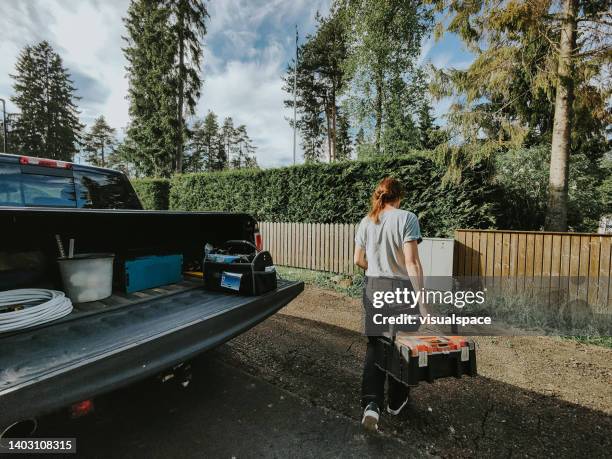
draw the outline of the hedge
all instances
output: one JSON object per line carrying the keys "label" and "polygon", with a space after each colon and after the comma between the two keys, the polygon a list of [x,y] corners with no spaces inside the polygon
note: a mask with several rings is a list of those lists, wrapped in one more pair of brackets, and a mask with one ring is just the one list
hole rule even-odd
{"label": "hedge", "polygon": [[484,168],[477,167],[464,171],[461,184],[444,183],[442,178],[447,170],[425,154],[416,153],[398,158],[340,162],[331,164],[308,164],[268,170],[236,170],[178,175],[173,177],[170,189],[170,208],[174,210],[207,210],[245,212],[253,215],[260,221],[327,223],[356,223],[366,214],[371,194],[377,183],[383,178],[390,175],[402,181],[407,191],[401,206],[416,213],[420,217],[423,235],[431,237],[452,235],[453,230],[460,227],[474,228],[491,227],[495,225],[495,211],[491,196],[494,191],[486,182],[488,178]]}
{"label": "hedge", "polygon": [[144,208],[150,210],[168,210],[170,187],[170,180],[159,178],[146,178],[144,179],[132,179],[131,182]]}

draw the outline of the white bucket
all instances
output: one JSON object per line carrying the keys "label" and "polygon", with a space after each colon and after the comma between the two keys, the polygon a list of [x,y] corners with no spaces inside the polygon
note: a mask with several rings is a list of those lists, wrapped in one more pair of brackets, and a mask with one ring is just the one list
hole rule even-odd
{"label": "white bucket", "polygon": [[111,296],[112,292],[113,264],[114,254],[79,254],[71,258],[58,258],[60,271],[64,288],[68,296],[73,303],[82,303],[100,300]]}

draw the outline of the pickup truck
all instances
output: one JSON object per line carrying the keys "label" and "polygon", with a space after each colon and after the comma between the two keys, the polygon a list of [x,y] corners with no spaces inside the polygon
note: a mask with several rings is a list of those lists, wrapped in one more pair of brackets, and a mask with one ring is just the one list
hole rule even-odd
{"label": "pickup truck", "polygon": [[[79,403],[142,379],[159,374],[227,341],[249,329],[276,312],[301,293],[304,283],[279,280],[276,290],[257,296],[242,296],[210,291],[203,288],[202,280],[185,276],[181,282],[129,294],[116,291],[108,299],[75,305],[70,315],[45,324],[17,331],[0,333],[0,432],[15,423]],[[55,235],[60,235],[63,240],[74,239],[77,253],[111,253],[124,257],[143,254],[182,254],[185,267],[201,261],[205,245],[217,246],[228,240],[245,240],[262,245],[256,221],[250,215],[239,213],[152,211],[144,210],[127,177],[116,171],[58,161],[0,153],[0,291],[21,288],[45,288],[63,290],[57,263],[58,251]]]}

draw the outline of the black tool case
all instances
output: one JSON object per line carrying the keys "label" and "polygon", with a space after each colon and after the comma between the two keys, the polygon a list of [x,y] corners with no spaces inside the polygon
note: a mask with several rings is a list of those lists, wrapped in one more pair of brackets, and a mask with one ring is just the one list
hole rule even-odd
{"label": "black tool case", "polygon": [[452,377],[459,378],[464,375],[477,376],[476,352],[474,342],[463,337],[455,336],[400,336],[392,338],[380,337],[376,343],[376,366],[407,386],[415,386],[422,381],[432,382],[437,379]]}
{"label": "black tool case", "polygon": [[[216,255],[237,256],[237,260],[230,262],[220,262],[211,260],[209,256],[205,256],[203,264],[203,278],[205,286],[208,290],[236,293],[243,295],[260,295],[277,288],[277,278],[271,254],[267,251],[258,252],[253,244],[247,241],[233,241],[226,241],[223,249],[213,252],[212,256]],[[232,278],[236,282],[230,287],[223,281],[228,278]]]}

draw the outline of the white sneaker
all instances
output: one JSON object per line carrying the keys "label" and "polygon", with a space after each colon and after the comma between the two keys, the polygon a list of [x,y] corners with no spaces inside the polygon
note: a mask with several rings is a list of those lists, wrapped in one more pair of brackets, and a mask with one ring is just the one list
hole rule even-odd
{"label": "white sneaker", "polygon": [[370,402],[366,407],[363,412],[362,425],[365,429],[372,431],[377,431],[378,427],[378,423],[380,416],[380,411],[378,405],[374,402]]}
{"label": "white sneaker", "polygon": [[409,399],[409,396],[407,396],[403,403],[396,409],[392,409],[388,404],[387,407],[387,412],[392,415],[396,416],[400,414],[400,413],[403,409],[408,403]]}

